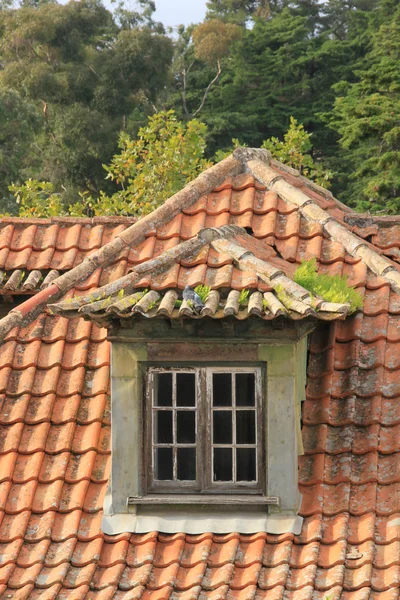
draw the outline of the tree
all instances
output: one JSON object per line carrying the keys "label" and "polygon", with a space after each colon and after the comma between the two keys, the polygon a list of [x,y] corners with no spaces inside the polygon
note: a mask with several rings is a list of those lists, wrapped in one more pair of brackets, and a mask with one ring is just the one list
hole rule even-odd
{"label": "tree", "polygon": [[283,141],[273,137],[263,142],[262,147],[268,149],[276,159],[293,168],[298,170],[305,177],[315,181],[323,187],[328,187],[333,174],[331,171],[324,169],[321,163],[316,163],[311,154],[312,149],[311,134],[306,132],[303,125],[297,123],[296,119],[291,117],[289,130],[284,134]]}
{"label": "tree", "polygon": [[[81,201],[70,206],[66,212],[51,183],[29,180],[23,186],[12,186],[11,189],[20,205],[20,216],[51,216],[67,212],[73,216],[112,215],[132,215],[140,217],[152,211],[212,164],[204,158],[206,146],[206,126],[195,119],[185,123],[178,121],[173,111],[159,113],[149,118],[146,126],[140,129],[136,138],[132,139],[126,134],[122,134],[119,145],[121,152],[113,157],[110,165],[104,167],[109,177],[119,189],[109,197],[104,192],[95,198],[88,192],[81,194]],[[327,187],[331,174],[314,162],[310,154],[312,147],[309,134],[292,118],[290,127],[283,141],[273,138],[264,142],[263,147],[268,148],[276,158],[297,169],[304,175]],[[218,152],[215,158],[217,163],[233,150],[226,153]],[[238,140],[233,140],[234,148],[240,145]]]}
{"label": "tree", "polygon": [[104,166],[110,180],[117,186],[118,190],[109,196],[102,192],[94,198],[89,192],[81,193],[81,201],[65,208],[51,183],[29,180],[23,186],[12,186],[11,189],[20,205],[20,216],[52,216],[56,214],[70,214],[74,216],[111,215],[130,215],[139,216],[149,213],[182,188],[211,164],[204,159],[206,126],[195,119],[185,123],[178,121],[173,111],[159,113],[149,118],[146,126],[139,129],[135,140],[125,133],[121,134],[119,142],[120,153],[114,156],[109,166]]}
{"label": "tree", "polygon": [[[187,119],[196,117],[202,110],[212,87],[217,83],[222,72],[221,61],[226,57],[233,42],[240,37],[240,28],[236,25],[215,19],[205,21],[196,27],[180,28],[179,37],[175,46],[174,69],[177,88],[179,92],[184,113]],[[194,72],[191,70],[206,71],[208,79],[204,87],[194,99],[190,92],[189,75]],[[189,108],[190,104],[195,107]]]}
{"label": "tree", "polygon": [[25,159],[24,174],[34,180],[46,179],[52,183],[66,205],[76,198],[79,192],[88,189],[97,194],[106,184],[101,163],[110,161],[117,148],[118,135],[121,129],[133,132],[137,130],[137,120],[144,122],[159,94],[167,84],[172,56],[172,41],[156,29],[139,23],[131,24],[141,19],[125,13],[125,25],[118,25],[99,0],[83,0],[62,5],[51,2],[0,11],[0,54],[2,66],[0,73],[0,91],[17,93],[23,102],[33,105],[40,120],[40,127]]}
{"label": "tree", "polygon": [[362,68],[356,72],[357,81],[353,83],[342,82],[334,87],[337,94],[332,115],[326,117],[332,128],[340,135],[341,157],[341,176],[349,182],[342,196],[343,200],[357,209],[363,211],[394,213],[400,212],[400,75],[399,67],[400,55],[400,6],[395,2],[383,2],[375,22],[379,24],[376,32],[370,31],[372,47]]}
{"label": "tree", "polygon": [[219,19],[239,25],[244,26],[251,18],[269,18],[271,10],[270,5],[270,0],[210,0],[206,3],[207,9],[207,19]]}
{"label": "tree", "polygon": [[40,155],[40,151],[34,147],[34,137],[40,126],[40,118],[34,105],[30,102],[23,100],[19,94],[12,90],[0,90],[0,189],[4,191],[1,209],[8,212],[16,212],[15,202],[12,195],[8,191],[8,186],[11,181],[22,182],[26,176],[26,169],[27,165],[26,156],[36,151],[36,155]]}

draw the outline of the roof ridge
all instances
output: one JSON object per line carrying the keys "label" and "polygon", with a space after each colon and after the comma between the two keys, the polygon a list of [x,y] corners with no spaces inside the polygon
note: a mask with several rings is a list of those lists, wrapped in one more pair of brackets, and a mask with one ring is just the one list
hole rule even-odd
{"label": "roof ridge", "polygon": [[58,223],[60,224],[64,223],[73,224],[87,224],[91,225],[100,224],[129,223],[135,223],[138,221],[137,217],[130,216],[109,215],[111,216],[80,217],[68,216],[56,216],[44,218],[40,217],[28,217],[6,216],[0,217],[0,223],[20,225],[49,225]]}
{"label": "roof ridge", "polygon": [[[319,223],[330,237],[341,244],[349,254],[362,260],[374,274],[381,276],[390,284],[395,291],[400,293],[400,273],[393,261],[382,256],[371,248],[370,244],[347,228],[325,210],[315,201],[298,188],[286,181],[283,175],[272,168],[274,166],[289,173],[292,169],[275,160],[267,149],[237,148],[231,155],[202,173],[151,213],[135,222],[112,240],[88,256],[77,266],[53,280],[51,285],[10,311],[7,316],[0,320],[0,341],[1,343],[12,328],[30,324],[47,304],[56,302],[70,289],[88,278],[96,269],[109,263],[123,250],[143,241],[148,233],[161,225],[167,224],[182,210],[191,206],[202,196],[208,194],[228,177],[233,177],[244,172],[250,173],[270,190],[276,191],[283,200],[298,207],[299,211],[306,219]],[[304,180],[309,188],[325,194],[332,200],[331,192],[322,192],[320,186],[303,178],[295,169],[296,176]],[[347,206],[344,211],[356,215]],[[66,222],[61,218],[56,222]],[[103,218],[100,222],[105,222],[108,218]]]}
{"label": "roof ridge", "polygon": [[371,244],[343,225],[334,217],[303,192],[288,182],[268,164],[264,161],[257,159],[248,161],[247,166],[250,172],[257,180],[266,185],[267,189],[274,191],[287,202],[296,205],[301,213],[307,220],[319,223],[332,240],[340,243],[351,256],[361,259],[374,274],[387,280],[396,293],[400,293],[400,273],[395,263],[371,248]]}
{"label": "roof ridge", "polygon": [[316,192],[325,198],[325,199],[334,201],[337,206],[345,212],[350,214],[350,216],[357,215],[357,213],[350,207],[343,203],[339,200],[327,189],[318,184],[310,179],[303,176],[300,171],[287,165],[276,159],[271,158],[269,165],[277,167],[281,170],[288,173],[288,174],[298,178],[307,188]]}
{"label": "roof ridge", "polygon": [[234,176],[245,171],[245,165],[248,160],[255,159],[270,160],[270,154],[267,150],[240,148],[231,155],[203,172],[151,213],[140,219],[115,237],[112,241],[98,249],[72,269],[56,278],[51,285],[10,311],[7,316],[0,320],[0,342],[4,341],[5,337],[14,327],[27,325],[32,322],[48,303],[57,301],[70,289],[85,280],[98,268],[106,264],[120,253],[124,248],[129,247],[144,240],[146,235],[156,227],[167,223],[171,220],[184,208],[191,206],[202,196],[210,192],[229,176]]}
{"label": "roof ridge", "polygon": [[400,215],[380,215],[365,213],[356,213],[349,215],[345,215],[344,220],[353,226],[366,227],[372,225],[377,225],[381,227],[389,227],[393,225],[400,225]]}
{"label": "roof ridge", "polygon": [[[154,274],[166,271],[177,259],[181,259],[197,252],[205,245],[210,245],[216,252],[230,255],[238,270],[254,272],[276,294],[269,292],[263,295],[258,291],[253,292],[249,298],[248,314],[255,314],[262,317],[264,313],[275,316],[297,313],[303,318],[309,316],[330,320],[337,318],[344,318],[350,310],[350,303],[332,303],[318,297],[313,298],[310,292],[287,276],[284,272],[265,259],[259,258],[254,252],[253,238],[246,233],[245,229],[232,225],[227,225],[216,228],[204,228],[194,237],[137,266],[127,275],[87,295],[69,299],[55,304],[49,304],[48,308],[51,313],[71,318],[84,314],[96,320],[111,312],[119,316],[123,313],[140,313],[147,317],[161,314],[171,317],[178,297],[176,290],[169,289],[162,299],[160,292],[153,290],[134,291],[134,286],[139,275],[150,271]],[[178,312],[179,316],[190,317],[215,316],[219,306],[220,292],[214,289],[209,292],[200,312],[196,311],[185,296]],[[239,292],[234,290],[228,296],[227,307],[228,313],[224,308],[224,316],[237,315],[239,308]],[[155,303],[162,301],[158,310],[152,310]],[[128,291],[129,295],[125,296],[118,295],[121,290]]]}

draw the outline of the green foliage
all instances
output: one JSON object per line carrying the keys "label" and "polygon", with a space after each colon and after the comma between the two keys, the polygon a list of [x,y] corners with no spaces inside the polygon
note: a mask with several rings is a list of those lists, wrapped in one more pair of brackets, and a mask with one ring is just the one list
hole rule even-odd
{"label": "green foliage", "polygon": [[[7,143],[12,153],[10,160],[16,167],[8,166],[0,193],[6,202],[8,195],[7,186],[13,182],[20,183],[27,178],[51,181],[65,206],[77,199],[79,191],[89,190],[93,193],[110,190],[109,182],[104,181],[103,162],[109,162],[117,149],[118,135],[121,129],[137,131],[137,118],[143,121],[159,93],[165,86],[172,57],[172,41],[153,27],[147,17],[133,19],[128,29],[117,23],[110,12],[97,0],[84,0],[65,4],[54,2],[24,2],[20,8],[6,8],[0,11],[0,140],[9,130],[7,119],[13,120],[16,126]],[[6,99],[13,96],[14,106]],[[144,6],[144,14],[149,7]]]}
{"label": "green foliage", "polygon": [[62,203],[60,199],[60,194],[54,192],[53,184],[46,182],[40,182],[36,180],[28,179],[23,185],[10,185],[9,190],[14,194],[16,201],[20,206],[19,212],[19,216],[24,217],[50,217],[64,214]]}
{"label": "green foliage", "polygon": [[241,30],[236,24],[226,23],[217,19],[212,19],[204,22],[194,28],[192,35],[193,40],[195,57],[200,60],[208,64],[213,64],[227,55],[231,44],[240,37]]}
{"label": "green foliage", "polygon": [[27,158],[31,148],[31,135],[39,130],[40,124],[34,104],[25,100],[14,90],[0,90],[0,210],[15,213],[17,209],[13,196],[7,189],[11,182],[20,183],[26,178],[25,171],[28,162]]}
{"label": "green foliage", "polygon": [[[18,8],[8,0],[0,0],[0,210],[16,214],[18,207],[9,189],[10,183],[19,188],[24,180],[51,182],[52,191],[30,189],[36,215],[58,210],[56,200],[47,208],[42,197],[59,194],[60,212],[75,215],[146,213],[197,174],[206,165],[205,156],[220,160],[236,138],[244,145],[259,147],[265,139],[276,156],[326,187],[333,171],[332,190],[342,201],[362,211],[399,213],[400,141],[398,116],[400,112],[400,24],[399,0],[208,0],[204,23],[179,28],[178,36],[166,35],[162,24],[154,22],[154,0],[139,0],[134,11],[118,0],[112,15],[99,0],[70,1],[64,4],[45,0],[19,0]],[[163,142],[162,125],[152,141],[142,139],[148,116],[173,108],[186,125],[164,125],[173,141],[198,143],[191,156]],[[151,151],[160,147],[166,163]],[[165,179],[168,165],[169,173],[182,176]],[[23,210],[30,211],[27,195]],[[199,114],[204,125],[192,119]],[[185,173],[180,174],[180,160]],[[103,165],[108,165],[105,179]]]}
{"label": "green foliage", "polygon": [[253,18],[267,18],[270,14],[270,4],[269,0],[209,0],[206,5],[208,10],[207,15],[208,18],[218,18],[230,22],[238,24],[243,26],[248,21]]}
{"label": "green foliage", "polygon": [[110,165],[104,167],[108,174],[107,177],[120,189],[110,196],[103,192],[94,197],[88,192],[81,193],[81,201],[70,205],[66,210],[60,199],[60,195],[55,193],[52,183],[29,180],[23,185],[10,187],[21,207],[19,216],[49,216],[57,214],[68,214],[72,216],[103,215],[144,215],[155,209],[211,164],[204,158],[206,126],[195,119],[185,124],[178,121],[173,111],[158,113],[148,119],[148,124],[140,129],[136,138],[132,139],[126,134],[122,134],[120,140],[121,153],[114,156]]}
{"label": "green foliage", "polygon": [[[210,165],[203,157],[206,144],[205,140],[206,126],[195,119],[185,124],[177,120],[173,111],[158,113],[148,119],[148,124],[140,129],[135,139],[130,138],[127,134],[121,134],[119,145],[121,152],[113,157],[111,164],[104,167],[107,172],[107,178],[119,186],[119,190],[111,196],[101,193],[97,199],[86,197],[86,206],[90,206],[95,214],[110,214],[145,215],[159,206],[167,199],[182,188]],[[86,209],[82,204],[83,213]]]}
{"label": "green foliage", "polygon": [[[325,116],[331,127],[340,135],[341,157],[341,173],[343,178],[348,178],[348,183],[341,197],[346,202],[360,211],[400,213],[400,72],[400,7],[396,2],[384,2],[374,19],[378,21],[376,31],[371,35],[372,47],[356,74],[358,79],[354,83],[342,82],[334,86],[337,96],[332,114]],[[387,11],[392,3],[394,12]]]}
{"label": "green foliage", "polygon": [[322,297],[326,302],[341,303],[346,303],[350,304],[350,313],[362,308],[363,300],[360,294],[353,288],[348,285],[346,276],[319,274],[317,272],[317,263],[315,258],[308,261],[303,261],[294,274],[294,281],[316,296]]}
{"label": "green foliage", "polygon": [[[304,126],[298,123],[296,119],[290,116],[290,127],[283,137],[283,141],[273,137],[263,142],[261,147],[269,150],[274,158],[291,167],[300,171],[302,175],[314,181],[323,187],[328,188],[333,174],[330,170],[324,169],[321,163],[316,163],[311,154],[313,147],[311,143],[311,134],[305,131]],[[218,150],[215,156],[216,163],[232,153],[234,149],[244,145],[237,139],[232,139],[232,147],[228,150]]]}
{"label": "green foliage", "polygon": [[296,119],[291,116],[289,129],[284,135],[282,141],[275,137],[273,137],[263,142],[262,147],[268,149],[276,159],[291,167],[299,170],[302,175],[314,181],[324,187],[329,187],[329,183],[333,175],[331,171],[324,169],[320,163],[315,163],[310,153],[312,149],[311,139],[311,134],[306,132],[303,125],[298,123]]}
{"label": "green foliage", "polygon": [[211,290],[212,289],[208,286],[202,285],[198,285],[194,290],[199,296],[203,304],[205,303],[209,294]]}
{"label": "green foliage", "polygon": [[293,299],[288,295],[283,286],[279,284],[274,289],[278,299],[279,299],[284,306],[285,311],[289,310]]}
{"label": "green foliage", "polygon": [[244,289],[240,291],[239,300],[239,306],[243,306],[247,303],[249,294],[251,292],[247,289]]}
{"label": "green foliage", "polygon": [[239,140],[240,139],[235,138],[233,139],[232,140],[232,145],[229,149],[225,150],[219,150],[215,153],[215,157],[214,158],[216,163],[217,163],[226,158],[237,148],[246,146],[246,144],[241,144]]}

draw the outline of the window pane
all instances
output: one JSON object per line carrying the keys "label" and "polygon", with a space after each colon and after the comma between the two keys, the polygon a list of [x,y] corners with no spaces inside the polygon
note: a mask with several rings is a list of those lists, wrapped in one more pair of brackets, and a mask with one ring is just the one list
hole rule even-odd
{"label": "window pane", "polygon": [[177,448],[177,479],[180,480],[192,481],[196,480],[196,448]]}
{"label": "window pane", "polygon": [[195,373],[177,373],[176,379],[177,391],[177,406],[186,407],[191,407],[196,405],[195,397]]}
{"label": "window pane", "polygon": [[256,481],[256,448],[236,448],[236,459],[237,481]]}
{"label": "window pane", "polygon": [[172,406],[172,373],[159,373],[155,375],[155,385],[156,389],[155,394],[155,405],[164,407],[165,406]]}
{"label": "window pane", "polygon": [[256,442],[255,425],[255,410],[237,410],[236,413],[236,444],[253,444]]}
{"label": "window pane", "polygon": [[160,480],[173,480],[173,469],[172,452],[172,448],[155,448],[155,479]]}
{"label": "window pane", "polygon": [[213,411],[213,444],[232,444],[232,412],[228,410],[229,411]]}
{"label": "window pane", "polygon": [[229,373],[213,373],[213,406],[232,406],[232,375]]}
{"label": "window pane", "polygon": [[155,443],[173,443],[173,428],[172,411],[157,411],[155,415],[156,422],[155,427]]}
{"label": "window pane", "polygon": [[214,481],[233,481],[232,472],[232,448],[214,448]]}
{"label": "window pane", "polygon": [[254,373],[241,373],[236,375],[236,406],[255,406],[255,377]]}
{"label": "window pane", "polygon": [[195,420],[195,411],[177,411],[177,443],[196,443]]}

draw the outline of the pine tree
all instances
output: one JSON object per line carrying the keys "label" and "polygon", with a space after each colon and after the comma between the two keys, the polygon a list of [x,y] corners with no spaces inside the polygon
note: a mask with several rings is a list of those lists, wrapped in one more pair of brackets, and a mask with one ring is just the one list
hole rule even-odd
{"label": "pine tree", "polygon": [[357,81],[353,83],[340,83],[335,88],[337,95],[332,116],[328,117],[331,127],[340,135],[341,157],[341,176],[348,179],[348,186],[341,196],[344,201],[362,211],[394,213],[400,212],[400,45],[400,6],[395,2],[387,0],[381,6],[371,25],[370,35],[373,44],[361,69],[356,72]]}

